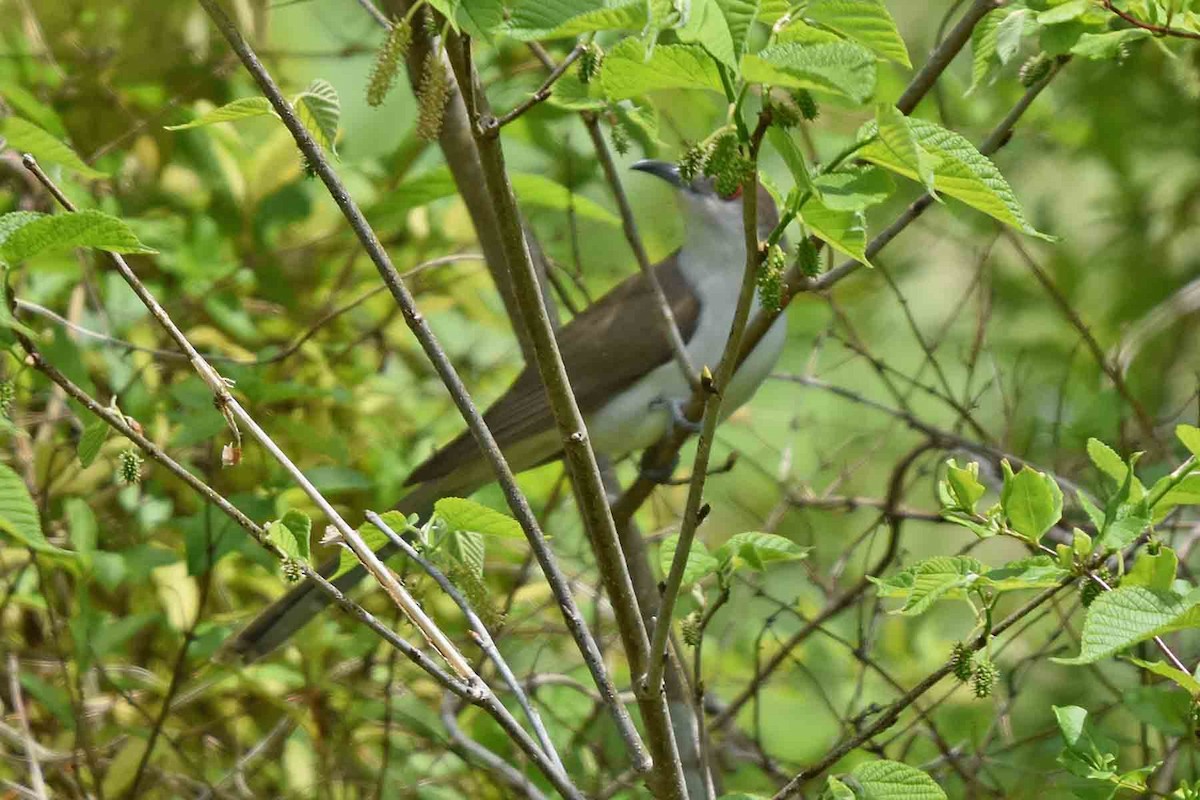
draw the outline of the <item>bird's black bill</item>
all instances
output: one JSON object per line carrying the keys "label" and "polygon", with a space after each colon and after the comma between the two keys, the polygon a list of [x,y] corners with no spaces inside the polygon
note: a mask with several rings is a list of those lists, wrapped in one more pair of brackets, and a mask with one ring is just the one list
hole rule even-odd
{"label": "bird's black bill", "polygon": [[679,174],[678,167],[673,163],[650,159],[642,159],[632,165],[632,169],[644,172],[658,177],[678,188],[687,188]]}

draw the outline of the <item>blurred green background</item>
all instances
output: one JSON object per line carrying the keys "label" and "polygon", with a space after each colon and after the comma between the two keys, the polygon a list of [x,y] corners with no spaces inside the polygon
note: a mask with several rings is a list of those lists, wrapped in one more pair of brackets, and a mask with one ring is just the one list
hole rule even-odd
{"label": "blurred green background", "polygon": [[[267,119],[173,133],[162,128],[256,91],[196,4],[182,0],[0,0],[0,97],[10,112],[36,120],[113,178],[89,185],[59,175],[72,199],[123,216],[160,255],[132,263],[201,350],[253,362],[221,364],[262,424],[346,513],[390,506],[410,469],[461,429],[461,421],[388,296],[379,294],[324,325],[286,359],[269,361],[331,311],[379,285],[320,182],[307,180],[287,132]],[[138,487],[116,482],[117,436],[87,470],[73,456],[80,425],[41,378],[7,355],[2,368],[20,389],[6,460],[29,478],[51,539],[66,543],[77,526],[94,525],[106,567],[87,581],[32,568],[24,549],[0,546],[0,650],[17,653],[37,741],[67,760],[81,733],[71,703],[84,695],[89,738],[101,756],[109,798],[126,791],[185,635],[200,613],[146,797],[202,796],[207,783],[244,796],[327,797],[491,797],[500,792],[445,748],[437,691],[406,664],[393,662],[371,636],[332,614],[308,629],[302,646],[242,672],[210,663],[218,644],[284,588],[276,567],[251,541],[153,466]],[[808,375],[1053,470],[1088,488],[1099,482],[1083,451],[1088,436],[1148,453],[1141,466],[1150,480],[1164,474],[1179,454],[1143,441],[1127,407],[1058,307],[993,221],[950,200],[929,210],[875,261],[825,296],[795,301],[780,376]],[[1072,62],[1037,101],[995,159],[1037,227],[1058,242],[1021,241],[1107,353],[1129,343],[1128,386],[1163,431],[1196,417],[1200,238],[1200,49],[1145,43],[1119,63]],[[878,557],[885,538],[878,507],[894,464],[923,439],[898,419],[824,390],[774,379],[720,430],[714,464],[737,450],[737,466],[709,482],[713,514],[700,533],[713,548],[737,531],[768,529],[815,548],[809,561],[744,580],[710,630],[704,676],[716,697],[732,697],[754,675],[756,653],[767,654]],[[436,194],[441,152],[414,136],[415,101],[403,85],[378,109],[364,100],[379,29],[353,0],[242,0],[232,5],[272,73],[291,92],[321,77],[338,89],[342,111],[338,169],[402,270],[435,256],[477,250],[462,202]],[[1145,686],[1130,666],[1060,667],[1046,657],[1076,653],[1077,603],[1070,593],[997,655],[1004,687],[985,701],[947,683],[921,704],[946,741],[979,759],[967,762],[1005,797],[1053,797],[1059,744],[1050,705],[1081,704],[1120,742],[1129,768],[1166,736],[1191,735],[1186,703],[1168,690]],[[788,773],[820,757],[854,720],[936,669],[973,622],[969,608],[948,605],[920,618],[889,616],[870,594],[804,643],[738,721]],[[187,364],[22,317],[45,334],[45,353],[68,374],[139,421],[146,432],[261,522],[292,508],[316,511],[255,446],[236,470],[219,468],[225,423]],[[562,268],[572,303],[595,297],[636,269],[578,116],[545,103],[503,131],[511,171],[551,179],[571,190],[551,198],[523,192],[524,208],[545,250]],[[478,401],[496,398],[520,366],[520,353],[483,264],[466,260],[412,277],[419,303]],[[11,279],[15,294],[107,336],[148,348],[169,346],[130,292],[94,253],[43,257]],[[502,644],[518,673],[563,672],[585,677],[538,580],[521,583],[524,546],[489,545],[487,576],[495,604],[511,603]],[[963,54],[917,111],[979,142],[1021,95],[1015,63],[969,94],[970,56]],[[659,95],[654,135],[638,134],[621,165],[647,155],[670,159],[723,122],[724,103],[683,93]],[[556,464],[522,476],[567,567],[588,586],[590,558]],[[966,530],[916,518],[905,522],[897,565],[965,549],[991,565],[1021,555],[1012,543],[978,544]],[[508,41],[480,58],[492,106],[508,109],[540,84],[545,73],[520,44]],[[666,256],[682,236],[668,190],[640,174],[625,174],[651,258]],[[920,719],[911,712],[878,743],[886,756],[931,769],[952,796],[965,796]],[[924,61],[950,3],[890,3],[915,63]],[[851,141],[865,114],[826,103],[804,136],[819,162]],[[589,746],[568,748],[571,770],[616,775],[619,746],[605,718],[580,735]],[[538,691],[566,745],[592,710],[591,701],[567,687]],[[661,487],[638,517],[648,537],[674,531],[686,489]],[[936,512],[935,472],[946,453],[926,453],[908,475],[904,507]],[[772,777],[731,740],[724,765],[728,790],[770,791]],[[0,160],[0,212],[24,206],[32,194],[10,150]],[[920,194],[915,183],[869,214],[873,234]],[[460,721],[478,740],[507,753],[500,731],[471,710]],[[912,74],[881,64],[879,98],[894,99]],[[423,599],[454,634],[464,627],[432,591]],[[0,758],[0,778],[19,780],[21,762]],[[765,175],[786,187],[787,169],[768,160]],[[1188,553],[1195,522],[1173,531]],[[262,742],[240,778],[220,784]],[[498,491],[485,489],[478,498],[503,509]],[[915,329],[937,350],[930,367]],[[1200,655],[1197,641],[1183,642],[1184,661]]]}

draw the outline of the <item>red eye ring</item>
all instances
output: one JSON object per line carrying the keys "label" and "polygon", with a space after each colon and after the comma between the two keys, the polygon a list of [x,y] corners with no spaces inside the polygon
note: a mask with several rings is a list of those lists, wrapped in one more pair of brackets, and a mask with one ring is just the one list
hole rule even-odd
{"label": "red eye ring", "polygon": [[742,196],[743,187],[739,184],[735,190],[730,193],[726,195],[722,195],[722,199],[727,201],[731,201],[737,199]]}

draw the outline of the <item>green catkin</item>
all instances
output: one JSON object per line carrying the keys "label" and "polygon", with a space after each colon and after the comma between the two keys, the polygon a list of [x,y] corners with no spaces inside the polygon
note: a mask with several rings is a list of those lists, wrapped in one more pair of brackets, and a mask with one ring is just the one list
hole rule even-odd
{"label": "green catkin", "polygon": [[752,171],[750,163],[741,155],[738,138],[731,130],[717,135],[710,146],[704,168],[705,175],[712,177],[715,191],[722,197],[734,196],[746,181]]}
{"label": "green catkin", "polygon": [[707,156],[707,151],[701,144],[690,144],[677,163],[680,179],[685,183],[691,183],[702,173]]}
{"label": "green catkin", "polygon": [[807,121],[814,121],[819,115],[819,109],[815,100],[810,92],[804,89],[799,89],[791,92],[791,97],[802,118]]}
{"label": "green catkin", "polygon": [[449,96],[449,86],[445,70],[437,51],[431,51],[425,59],[419,93],[418,121],[416,130],[419,137],[428,141],[436,140],[440,134],[444,115],[445,106]]}
{"label": "green catkin", "polygon": [[974,671],[972,663],[973,652],[969,646],[962,642],[956,642],[952,649],[950,660],[952,668],[952,673],[959,681],[964,683],[970,680]]}
{"label": "green catkin", "polygon": [[0,383],[0,416],[9,416],[12,404],[15,398],[15,386],[11,381],[5,380]]}
{"label": "green catkin", "polygon": [[381,105],[392,88],[399,72],[402,60],[407,53],[412,40],[412,27],[407,19],[401,19],[393,24],[387,37],[378,51],[369,80],[367,91],[367,101],[370,106],[375,107]]}
{"label": "green catkin", "polygon": [[141,480],[141,469],[143,462],[141,455],[136,450],[128,448],[118,454],[118,479],[120,483],[127,485],[139,484]]}
{"label": "green catkin", "polygon": [[629,132],[623,121],[614,115],[610,118],[611,134],[614,149],[622,156],[626,155],[630,151],[631,141]]}
{"label": "green catkin", "polygon": [[977,698],[985,698],[990,696],[1000,675],[999,670],[991,660],[984,657],[979,660],[975,667],[971,682],[972,690]]}
{"label": "green catkin", "polygon": [[702,633],[700,625],[701,621],[701,616],[698,611],[694,611],[682,620],[681,625],[681,631],[683,640],[686,645],[694,648],[698,646],[702,637]]}
{"label": "green catkin", "polygon": [[445,569],[446,576],[462,594],[467,603],[476,613],[489,631],[495,631],[502,627],[505,621],[504,614],[495,607],[491,594],[479,575],[470,567],[455,559],[448,559]]}
{"label": "green catkin", "polygon": [[596,43],[592,42],[584,46],[578,60],[578,76],[581,83],[588,84],[597,75],[601,66],[604,56],[603,50]]}
{"label": "green catkin", "polygon": [[300,564],[296,559],[291,558],[287,558],[282,561],[281,567],[284,578],[288,583],[296,583],[304,577]]}
{"label": "green catkin", "polygon": [[[1081,603],[1085,608],[1090,606],[1095,599],[1104,591],[1103,587],[1097,581],[1085,576],[1080,585],[1080,599]],[[1102,567],[1094,573],[1109,586],[1114,586],[1114,581],[1112,576],[1107,568]]]}
{"label": "green catkin", "polygon": [[317,177],[317,173],[313,163],[306,154],[301,153],[301,172],[306,179],[313,179]]}
{"label": "green catkin", "polygon": [[1025,87],[1030,87],[1044,79],[1049,73],[1054,60],[1044,52],[1040,52],[1026,60],[1020,68],[1018,75],[1020,84]]}
{"label": "green catkin", "polygon": [[815,246],[809,238],[805,237],[800,242],[797,248],[796,266],[805,277],[814,278],[820,274],[820,259]]}
{"label": "green catkin", "polygon": [[756,280],[760,301],[764,309],[773,312],[777,311],[782,307],[783,293],[783,275],[786,263],[786,259],[783,249],[777,245],[772,245],[766,257],[760,262],[756,275]]}

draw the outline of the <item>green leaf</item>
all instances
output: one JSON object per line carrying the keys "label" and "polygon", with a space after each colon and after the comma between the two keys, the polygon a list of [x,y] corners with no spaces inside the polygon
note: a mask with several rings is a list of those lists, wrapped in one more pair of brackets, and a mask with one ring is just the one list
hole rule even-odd
{"label": "green leaf", "polygon": [[716,0],[692,0],[690,12],[686,24],[676,30],[678,38],[685,43],[694,43],[703,46],[711,56],[731,68],[736,69],[738,61],[738,55],[735,51],[733,39],[726,19]]}
{"label": "green leaf", "polygon": [[[1101,441],[1090,437],[1086,444],[1086,450],[1091,461],[1099,470],[1113,479],[1119,486],[1125,482],[1129,475],[1130,467],[1117,453]],[[1145,493],[1144,487],[1135,474],[1130,483],[1129,498],[1135,501],[1141,499]]]}
{"label": "green leaf", "polygon": [[1180,441],[1194,457],[1200,459],[1200,427],[1183,424],[1179,424],[1175,430],[1175,434]]}
{"label": "green leaf", "polygon": [[949,557],[935,557],[924,561],[887,580],[869,578],[878,588],[881,597],[904,597],[904,604],[893,612],[913,616],[923,613],[940,599],[955,599],[963,596],[963,590],[974,584],[987,569],[978,559],[962,556]]}
{"label": "green leaf", "polygon": [[327,80],[315,79],[305,90],[292,100],[298,118],[320,146],[336,155],[336,141],[340,116],[340,103],[336,90]]}
{"label": "green leaf", "polygon": [[479,38],[490,41],[493,33],[501,28],[505,20],[505,4],[500,0],[462,0],[457,9],[455,18],[460,27],[472,37]]}
{"label": "green leaf", "polygon": [[619,220],[614,214],[587,197],[573,193],[565,186],[543,175],[516,172],[509,175],[516,196],[522,204],[563,211],[573,206],[576,217],[615,226],[619,225]]}
{"label": "green leaf", "polygon": [[[1200,505],[1200,472],[1193,472],[1185,477],[1163,495],[1153,508],[1153,521],[1157,522],[1162,520],[1175,508],[1182,505]],[[1163,477],[1160,481],[1171,481],[1172,477],[1168,475]]]}
{"label": "green leaf", "polygon": [[[708,575],[716,572],[720,565],[719,560],[710,554],[706,546],[699,539],[693,538],[681,581],[681,586],[688,586]],[[677,533],[663,539],[659,549],[659,563],[663,576],[669,575],[678,545],[679,537]]]}
{"label": "green leaf", "polygon": [[989,570],[981,580],[997,592],[1003,592],[1047,588],[1058,585],[1071,574],[1059,565],[1054,558],[1047,555],[1036,555],[1013,561],[1000,568]]}
{"label": "green leaf", "polygon": [[296,510],[288,510],[281,518],[268,526],[267,535],[268,539],[290,557],[298,561],[308,562],[310,557],[310,538],[312,523],[311,519],[304,513]]}
{"label": "green leaf", "polygon": [[604,92],[612,101],[631,98],[651,91],[669,89],[705,89],[723,92],[722,84],[716,64],[701,46],[685,44],[657,46],[649,60],[645,56],[644,49],[638,40],[629,38],[622,41],[609,52],[603,62],[599,79]]}
{"label": "green leaf", "polygon": [[28,153],[44,165],[49,164],[60,166],[87,179],[97,179],[107,177],[106,173],[99,171],[88,165],[67,145],[34,123],[16,116],[10,116],[0,121],[0,136],[7,140],[7,146],[16,151]]}
{"label": "green leaf", "polygon": [[759,12],[760,0],[714,0],[724,16],[732,40],[735,59],[739,59],[744,53],[749,35],[754,22]]}
{"label": "green leaf", "polygon": [[1062,664],[1089,664],[1155,636],[1200,625],[1200,612],[1194,597],[1167,591],[1159,591],[1140,586],[1122,586],[1098,596],[1087,610],[1081,640],[1081,652],[1077,657],[1066,659],[1052,659]]}
{"label": "green leaf", "polygon": [[1052,706],[1061,734],[1067,747],[1072,748],[1076,747],[1084,740],[1086,721],[1088,714],[1087,710],[1077,706],[1068,706],[1064,707]]}
{"label": "green leaf", "polygon": [[1027,466],[1023,467],[1015,476],[1005,460],[1002,464],[1005,478],[1001,496],[1001,504],[1011,528],[1031,541],[1035,543],[1062,518],[1063,494],[1054,479]]}
{"label": "green leaf", "polygon": [[[358,527],[357,532],[367,547],[372,551],[377,553],[382,549],[390,544],[390,538],[372,522],[368,521]],[[349,547],[342,545],[340,550],[338,568],[329,579],[331,581],[360,566],[361,562]],[[399,512],[390,511],[380,515],[381,519],[398,534],[403,535],[408,527],[407,518]]]}
{"label": "green leaf", "polygon": [[776,43],[794,42],[807,45],[843,42],[843,38],[836,34],[809,24],[797,16],[791,20],[788,24],[775,35]]}
{"label": "green leaf", "polygon": [[986,494],[986,488],[978,479],[979,466],[977,462],[971,462],[965,467],[959,467],[954,459],[949,459],[946,465],[946,479],[944,483],[947,499],[952,500],[953,508],[974,514],[977,503]]}
{"label": "green leaf", "polygon": [[506,32],[514,38],[524,41],[566,38],[596,31],[609,30],[641,31],[649,21],[646,0],[630,0],[609,5],[601,0],[519,0],[513,6]]}
{"label": "green leaf", "polygon": [[844,42],[806,45],[795,42],[787,42],[770,45],[757,53],[744,56],[742,60],[742,77],[751,82],[821,91],[847,98],[856,103],[864,103],[873,95],[876,82],[876,62],[870,51],[852,43]]}
{"label": "green leaf", "polygon": [[766,138],[771,145],[779,154],[789,169],[793,177],[796,187],[801,190],[811,190],[815,191],[805,158],[788,132],[775,126],[770,126],[767,131]]}
{"label": "green leaf", "polygon": [[1139,28],[1129,28],[1122,30],[1099,33],[1083,33],[1075,44],[1070,49],[1071,54],[1092,60],[1110,60],[1118,58],[1124,53],[1128,43],[1149,37],[1152,32]]}
{"label": "green leaf", "polygon": [[778,561],[805,559],[812,548],[801,547],[785,537],[765,532],[742,532],[731,537],[715,553],[716,558],[723,564],[731,565],[736,570],[743,562],[756,570],[764,570],[767,564]]}
{"label": "green leaf", "polygon": [[1200,681],[1193,676],[1175,667],[1162,662],[1151,662],[1132,657],[1127,659],[1135,665],[1172,681],[1194,696],[1200,696]]}
{"label": "green leaf", "polygon": [[[980,211],[1023,232],[1046,239],[1052,238],[1038,232],[1028,222],[1009,185],[994,164],[962,136],[927,120],[909,118],[909,124],[919,145],[937,160],[934,170],[934,184],[937,191],[955,198]],[[880,141],[874,141],[859,150],[857,156],[915,180],[920,180],[919,173],[896,157],[891,148]],[[877,125],[872,120],[859,133],[860,140],[876,136]]]}
{"label": "green leaf", "polygon": [[6,533],[21,543],[39,552],[60,553],[64,552],[48,543],[42,531],[37,510],[24,483],[15,471],[6,465],[0,463],[0,532]]}
{"label": "green leaf", "polygon": [[63,510],[67,523],[71,543],[76,553],[82,556],[91,556],[97,548],[98,528],[95,516],[87,502],[80,497],[70,497],[63,501]]}
{"label": "green leaf", "polygon": [[87,247],[119,253],[152,253],[157,252],[143,245],[125,222],[99,211],[86,210],[77,212],[43,216],[30,220],[7,236],[0,248],[0,258],[13,263],[27,259],[45,250],[78,247]]}
{"label": "green leaf", "polygon": [[441,546],[446,553],[465,566],[476,576],[482,576],[484,564],[486,546],[484,537],[481,533],[465,530],[456,530],[449,533]]}
{"label": "green leaf", "polygon": [[968,94],[972,93],[987,80],[995,64],[996,50],[999,24],[1011,10],[1006,8],[997,8],[987,13],[973,28],[971,37],[972,59],[972,82],[967,91]]}
{"label": "green leaf", "polygon": [[166,130],[175,131],[186,130],[219,123],[275,114],[273,107],[267,98],[258,96],[237,99],[203,114],[199,117],[189,122],[177,125],[165,126]]}
{"label": "green leaf", "polygon": [[881,56],[908,68],[912,67],[906,47],[883,0],[812,0],[804,13],[807,18],[831,29],[855,41]]}
{"label": "green leaf", "polygon": [[879,168],[852,165],[830,173],[826,173],[813,178],[812,185],[826,207],[834,211],[861,211],[886,200],[895,190],[895,184],[888,173]]}
{"label": "green leaf", "polygon": [[889,148],[897,160],[911,171],[931,194],[935,192],[934,179],[938,159],[925,150],[918,142],[909,118],[900,112],[894,105],[880,104],[876,111],[877,133],[880,141]]}
{"label": "green leaf", "polygon": [[109,427],[105,421],[97,418],[91,421],[85,428],[77,447],[77,454],[81,464],[85,468],[89,467],[94,461],[108,435]]}
{"label": "green leaf", "polygon": [[872,266],[867,259],[865,249],[867,241],[866,237],[865,218],[861,212],[832,210],[818,199],[813,197],[807,200],[799,210],[799,216],[813,234],[836,250],[845,254],[868,266]]}
{"label": "green leaf", "polygon": [[917,768],[898,762],[883,760],[862,763],[855,767],[850,774],[857,781],[859,790],[854,795],[862,800],[946,800],[946,794],[931,777]]}
{"label": "green leaf", "polygon": [[471,531],[485,535],[516,539],[524,539],[524,533],[519,523],[512,517],[471,500],[453,497],[439,499],[435,504],[434,511],[451,530]]}
{"label": "green leaf", "polygon": [[1168,591],[1174,586],[1178,568],[1178,557],[1170,547],[1161,546],[1157,553],[1152,553],[1147,549],[1139,552],[1133,566],[1121,581],[1121,586],[1142,586],[1153,590]]}

